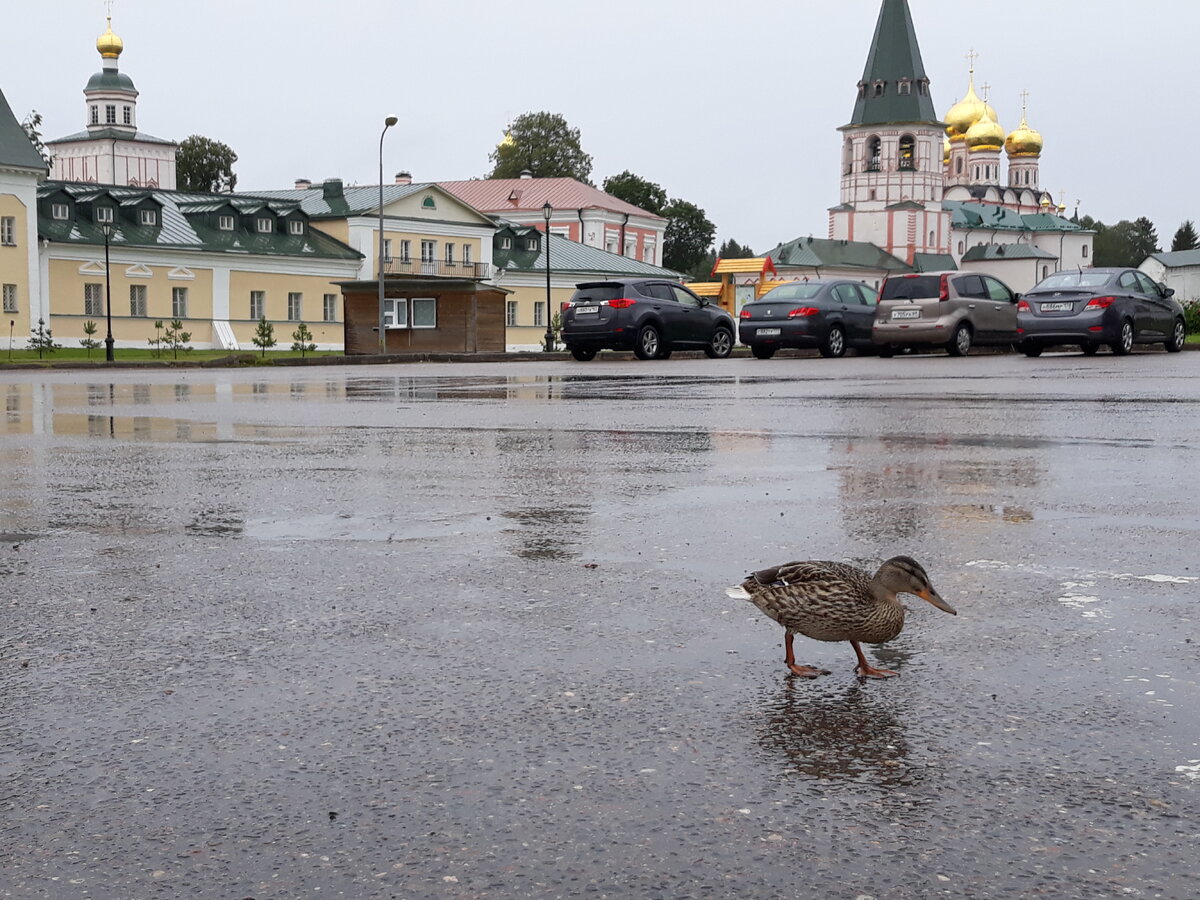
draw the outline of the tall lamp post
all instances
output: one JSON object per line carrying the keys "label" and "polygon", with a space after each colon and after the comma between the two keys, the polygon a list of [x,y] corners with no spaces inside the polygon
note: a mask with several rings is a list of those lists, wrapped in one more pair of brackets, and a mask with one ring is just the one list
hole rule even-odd
{"label": "tall lamp post", "polygon": [[101,226],[104,237],[105,255],[105,279],[106,301],[107,334],[105,339],[106,351],[106,361],[114,362],[114,340],[112,331],[111,312],[111,282],[109,268],[109,245],[113,227],[112,223],[105,222]]}
{"label": "tall lamp post", "polygon": [[553,208],[549,201],[546,201],[542,208],[545,224],[546,278],[546,330],[544,352],[550,352],[554,350],[554,335],[552,327],[551,300],[550,236],[550,223],[553,213]]}
{"label": "tall lamp post", "polygon": [[379,153],[379,211],[378,268],[378,350],[380,355],[386,354],[386,339],[384,305],[384,195],[383,154],[384,138],[389,128],[397,124],[398,118],[394,115],[390,115],[385,118],[385,124],[380,136]]}

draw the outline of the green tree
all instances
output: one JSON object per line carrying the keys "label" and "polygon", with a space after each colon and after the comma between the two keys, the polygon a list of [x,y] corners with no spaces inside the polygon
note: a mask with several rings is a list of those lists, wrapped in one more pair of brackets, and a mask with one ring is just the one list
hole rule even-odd
{"label": "green tree", "polygon": [[672,198],[661,213],[668,219],[664,240],[663,265],[678,272],[689,272],[702,260],[713,244],[716,228],[707,218],[704,210],[687,201]]}
{"label": "green tree", "polygon": [[173,358],[178,359],[179,350],[190,351],[191,333],[183,330],[183,322],[177,318],[172,320],[169,326],[164,332],[162,338],[165,345],[173,352]]}
{"label": "green tree", "polygon": [[198,135],[191,135],[180,143],[176,156],[178,190],[185,191],[216,193],[233,191],[236,185],[237,177],[232,168],[237,161],[237,154],[226,144]]}
{"label": "green tree", "polygon": [[264,315],[257,324],[255,335],[252,339],[252,343],[261,349],[261,356],[265,357],[265,351],[269,348],[274,347],[276,343],[273,324],[267,321]]}
{"label": "green tree", "polygon": [[1110,226],[1086,216],[1079,222],[1083,227],[1094,231],[1093,260],[1095,266],[1137,267],[1151,254],[1159,252],[1157,235],[1151,220],[1141,217],[1134,221],[1122,220],[1115,225]]}
{"label": "green tree", "polygon": [[648,181],[626,170],[618,175],[610,176],[603,181],[602,188],[608,194],[656,215],[661,215],[668,202],[667,194],[663,188],[657,184]]}
{"label": "green tree", "polygon": [[735,239],[729,239],[722,244],[717,252],[718,258],[727,259],[754,258],[757,254],[747,245],[740,245]]}
{"label": "green tree", "polygon": [[317,346],[313,342],[313,335],[307,325],[302,321],[298,328],[291,333],[294,340],[291,350],[295,351],[299,351],[303,358],[309,352],[314,352]]}
{"label": "green tree", "polygon": [[79,341],[80,345],[86,349],[89,359],[92,351],[100,346],[100,342],[93,337],[98,331],[97,324],[91,320],[87,320],[83,325],[83,330],[86,336],[85,338]]}
{"label": "green tree", "polygon": [[148,343],[153,350],[153,354],[157,358],[161,356],[163,345],[163,338],[164,324],[162,320],[157,320],[154,322],[155,336],[148,339]]}
{"label": "green tree", "polygon": [[1185,220],[1177,230],[1172,241],[1171,252],[1194,250],[1200,248],[1200,242],[1192,220]]}
{"label": "green tree", "polygon": [[51,354],[62,346],[53,341],[51,329],[46,328],[44,319],[39,318],[37,328],[32,330],[31,336],[28,340],[28,349],[38,351],[39,360],[45,354]]}
{"label": "green tree", "polygon": [[42,139],[41,128],[43,121],[42,115],[37,110],[32,110],[22,122],[21,126],[36,150],[40,154],[49,169],[52,165],[52,156],[45,146]]}
{"label": "green tree", "polygon": [[579,129],[570,127],[562,115],[546,112],[530,112],[517,117],[510,126],[505,137],[489,155],[493,167],[487,178],[516,178],[528,169],[536,178],[569,177],[590,184],[592,157],[582,151]]}

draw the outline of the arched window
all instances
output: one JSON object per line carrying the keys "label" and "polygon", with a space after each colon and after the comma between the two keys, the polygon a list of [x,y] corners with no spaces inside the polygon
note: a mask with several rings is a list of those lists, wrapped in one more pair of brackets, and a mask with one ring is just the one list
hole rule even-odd
{"label": "arched window", "polygon": [[879,172],[881,169],[881,148],[882,144],[881,139],[877,136],[873,136],[868,139],[866,146],[867,150],[866,170],[870,172]]}
{"label": "arched window", "polygon": [[911,135],[905,135],[900,138],[899,147],[898,166],[899,170],[912,171],[916,169],[915,150],[915,138]]}
{"label": "arched window", "polygon": [[1086,259],[1089,254],[1089,247],[1085,243],[1082,247],[1082,257]]}
{"label": "arched window", "polygon": [[1048,269],[1048,265],[1043,265],[1042,270],[1042,278],[1047,278],[1049,273]]}
{"label": "arched window", "polygon": [[844,165],[844,174],[848,175],[853,173],[853,142],[848,139],[844,145],[843,163]]}
{"label": "arched window", "polygon": [[965,247],[964,246],[964,242],[960,240],[958,243],[958,254],[961,256],[964,252]]}
{"label": "arched window", "polygon": [[963,172],[963,160],[960,156],[956,162],[956,174],[961,176]]}
{"label": "arched window", "polygon": [[935,241],[935,232],[930,230],[928,242],[929,246],[933,245]]}

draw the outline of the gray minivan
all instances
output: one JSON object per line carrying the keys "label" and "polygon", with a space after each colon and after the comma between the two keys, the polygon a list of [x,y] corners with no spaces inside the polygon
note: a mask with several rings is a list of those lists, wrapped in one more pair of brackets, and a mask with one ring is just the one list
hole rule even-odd
{"label": "gray minivan", "polygon": [[880,355],[885,357],[904,347],[942,346],[953,356],[966,356],[974,345],[1014,345],[1017,336],[1016,313],[1020,295],[993,276],[977,272],[948,271],[888,276],[881,287],[872,330],[872,339],[880,348]]}

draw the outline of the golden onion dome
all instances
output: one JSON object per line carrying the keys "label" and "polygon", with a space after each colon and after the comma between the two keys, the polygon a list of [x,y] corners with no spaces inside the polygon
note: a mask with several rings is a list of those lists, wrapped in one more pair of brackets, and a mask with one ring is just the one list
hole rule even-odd
{"label": "golden onion dome", "polygon": [[966,144],[971,151],[986,150],[998,150],[1005,144],[1005,131],[990,113],[985,110],[983,116],[969,128],[965,135]]}
{"label": "golden onion dome", "polygon": [[1035,157],[1040,155],[1044,147],[1043,139],[1040,133],[1030,128],[1023,112],[1021,123],[1016,130],[1010,133],[1005,141],[1005,149],[1009,157]]}
{"label": "golden onion dome", "polygon": [[506,131],[504,136],[500,143],[500,146],[508,147],[514,145],[515,142],[511,133],[511,123],[506,127]]}
{"label": "golden onion dome", "polygon": [[943,163],[948,164],[951,156],[952,144],[949,136],[945,136],[943,144]]}
{"label": "golden onion dome", "polygon": [[959,141],[964,139],[968,130],[986,114],[994,120],[998,118],[994,109],[984,100],[979,97],[975,90],[972,70],[970,74],[967,94],[962,100],[953,105],[944,118],[947,134],[952,141]]}
{"label": "golden onion dome", "polygon": [[111,24],[111,17],[108,17],[108,25],[106,31],[97,40],[97,49],[102,57],[106,59],[115,59],[119,57],[123,49],[123,41],[112,31]]}

